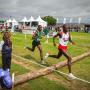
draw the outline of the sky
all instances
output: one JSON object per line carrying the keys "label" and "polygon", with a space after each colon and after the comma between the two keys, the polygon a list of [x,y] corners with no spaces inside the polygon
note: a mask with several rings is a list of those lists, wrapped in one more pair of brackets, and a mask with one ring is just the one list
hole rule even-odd
{"label": "sky", "polygon": [[41,16],[45,16],[50,15],[56,17],[85,17],[90,16],[90,0],[0,0],[0,17],[2,17],[9,18],[10,16],[14,18],[23,18],[25,15],[27,18],[31,18],[29,17],[32,16],[36,17],[40,15]]}

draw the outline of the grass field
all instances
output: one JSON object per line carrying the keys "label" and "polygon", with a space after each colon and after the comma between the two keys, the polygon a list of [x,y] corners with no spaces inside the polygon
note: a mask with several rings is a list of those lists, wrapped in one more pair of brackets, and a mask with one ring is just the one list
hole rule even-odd
{"label": "grass field", "polygon": [[[46,75],[48,76],[38,78],[30,81],[22,85],[15,87],[14,90],[21,90],[19,89],[26,90],[90,90],[90,84],[84,83],[76,80],[72,81],[68,81],[67,78],[67,77],[60,75],[56,73],[52,73],[54,74]],[[23,60],[19,59],[20,58],[13,57],[13,60],[16,60],[18,62],[22,62],[22,64],[18,65],[13,62],[12,61],[12,65],[11,72],[17,72],[17,75],[20,74],[28,72],[28,71],[39,70],[41,67],[34,64],[28,61],[33,61],[40,63],[40,58],[39,53],[37,47],[35,51],[36,52],[31,52],[27,50],[24,49],[25,44],[26,45],[31,47],[32,45],[31,41],[32,43],[31,35],[27,35],[26,40],[24,34],[18,33],[14,33],[12,37],[13,45],[13,53],[20,56],[25,58],[29,60],[27,61]],[[72,35],[72,39],[76,42],[76,46],[72,45],[69,43],[68,53],[73,57],[81,54],[90,50],[90,33],[82,33],[72,32],[71,35]],[[78,62],[72,65],[72,70],[75,75],[84,79],[90,81],[90,56],[89,56]],[[53,46],[52,39],[52,38],[49,39],[49,43],[47,45],[45,42],[45,37],[43,37],[41,41],[43,49],[43,53],[44,55],[48,52],[52,54],[57,54],[57,48]],[[46,62],[48,66],[52,65],[64,60],[66,58],[62,57],[60,59],[48,58]],[[63,68],[59,70],[67,73],[68,71],[67,67],[63,67],[65,68]],[[56,42],[58,42],[58,38],[57,37]],[[0,38],[1,40],[1,36],[0,34]],[[1,59],[0,62],[1,64]]]}

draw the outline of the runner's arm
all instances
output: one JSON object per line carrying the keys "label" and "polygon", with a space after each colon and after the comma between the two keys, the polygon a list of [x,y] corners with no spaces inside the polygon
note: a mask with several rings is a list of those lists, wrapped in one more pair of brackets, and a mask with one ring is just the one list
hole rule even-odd
{"label": "runner's arm", "polygon": [[59,33],[57,33],[53,38],[53,42],[54,46],[56,46],[55,39],[57,37],[62,35]]}
{"label": "runner's arm", "polygon": [[70,33],[69,34],[69,42],[73,44],[74,46],[75,44],[76,43],[72,41]]}
{"label": "runner's arm", "polygon": [[32,37],[33,40],[35,38],[37,33],[35,31]]}

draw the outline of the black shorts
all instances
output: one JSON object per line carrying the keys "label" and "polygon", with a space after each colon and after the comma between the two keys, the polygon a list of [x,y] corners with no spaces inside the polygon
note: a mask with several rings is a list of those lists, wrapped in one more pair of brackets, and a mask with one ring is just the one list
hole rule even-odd
{"label": "black shorts", "polygon": [[40,41],[34,41],[33,40],[32,45],[35,47],[39,45],[41,45]]}

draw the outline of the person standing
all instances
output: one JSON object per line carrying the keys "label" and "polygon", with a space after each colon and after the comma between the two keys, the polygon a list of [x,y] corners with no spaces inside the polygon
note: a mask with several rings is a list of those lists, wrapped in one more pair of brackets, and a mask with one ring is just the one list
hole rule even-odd
{"label": "person standing", "polygon": [[2,52],[1,50],[2,54],[2,67],[4,70],[9,69],[10,71],[11,64],[12,50],[12,42],[10,38],[11,38],[11,33],[9,32],[4,32],[3,35],[3,40],[4,42],[2,46]]}

